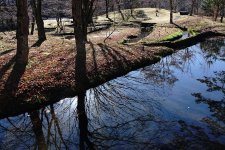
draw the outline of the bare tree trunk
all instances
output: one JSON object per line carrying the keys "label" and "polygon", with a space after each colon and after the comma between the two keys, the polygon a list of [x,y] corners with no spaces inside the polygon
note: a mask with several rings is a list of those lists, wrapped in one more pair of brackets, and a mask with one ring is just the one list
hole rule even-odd
{"label": "bare tree trunk", "polygon": [[113,21],[109,16],[109,0],[105,0],[105,4],[106,12],[106,17],[109,21],[113,22]]}
{"label": "bare tree trunk", "polygon": [[86,73],[86,46],[85,48],[86,40],[86,36],[87,27],[85,21],[86,20],[82,18],[84,17],[83,10],[83,4],[82,0],[72,0],[72,11],[74,23],[74,31],[76,42],[76,47],[75,51],[76,55],[75,66],[75,74],[76,86],[78,90],[79,91],[83,91],[85,88],[87,80]]}
{"label": "bare tree trunk", "polygon": [[5,84],[4,88],[5,92],[9,98],[9,99],[14,97],[16,94],[20,80],[26,69],[26,65],[28,64],[28,59],[29,49],[28,44],[29,24],[28,9],[27,0],[16,0],[17,14],[17,30],[16,34],[17,42],[17,49],[15,59],[16,57],[16,61],[8,78]]}
{"label": "bare tree trunk", "polygon": [[109,14],[108,16],[109,10],[108,11],[109,5],[109,0],[105,0],[105,3],[106,7],[105,5],[106,10],[105,8],[106,12],[106,18],[109,18]]}
{"label": "bare tree trunk", "polygon": [[221,17],[220,22],[222,23],[224,18],[225,12],[225,4],[223,4],[221,12]]}
{"label": "bare tree trunk", "polygon": [[46,37],[44,27],[44,23],[42,17],[42,0],[31,0],[32,12],[33,10],[37,26],[38,32],[38,39],[41,41],[45,41],[46,39]]}
{"label": "bare tree trunk", "polygon": [[173,24],[173,0],[170,0],[170,23]]}
{"label": "bare tree trunk", "polygon": [[[64,29],[62,22],[62,8],[60,4],[57,8],[57,13],[56,11],[57,16],[56,17],[57,24],[56,31],[57,29],[56,33],[61,33]],[[62,3],[62,0],[61,1]]]}
{"label": "bare tree trunk", "polygon": [[125,19],[123,12],[122,13],[121,8],[119,0],[116,0],[117,5],[119,13],[121,14],[122,20],[126,20]]}
{"label": "bare tree trunk", "polygon": [[130,11],[131,17],[135,19],[134,12],[134,0],[130,0]]}
{"label": "bare tree trunk", "polygon": [[190,16],[194,15],[193,14],[195,3],[196,0],[192,0],[191,9]]}
{"label": "bare tree trunk", "polygon": [[39,40],[43,41],[46,40],[45,30],[44,27],[44,23],[42,17],[42,11],[41,13],[42,9],[42,0],[37,0],[37,18],[36,18],[38,29],[38,34]]}
{"label": "bare tree trunk", "polygon": [[27,0],[16,0],[17,10],[17,31],[16,35],[17,39],[17,45],[16,62],[19,64],[26,65],[28,62],[28,55],[29,51],[28,42],[29,26],[29,22],[28,11]]}
{"label": "bare tree trunk", "polygon": [[[77,109],[79,121],[80,136],[80,140],[79,149],[81,150],[85,150],[87,145],[89,149],[94,149],[93,144],[89,141],[88,136],[88,122],[85,110],[85,96],[88,80],[86,72],[86,48],[85,48],[87,33],[87,24],[90,18],[93,13],[91,12],[92,7],[88,7],[89,0],[84,1],[82,0],[72,0],[72,11],[74,23],[74,31],[76,42],[76,47],[75,51],[76,55],[75,66],[75,84],[78,94],[78,102]],[[91,0],[92,3],[95,0]],[[88,11],[87,13],[87,9],[91,9]]]}
{"label": "bare tree trunk", "polygon": [[57,26],[56,31],[57,29],[56,33],[62,33],[60,32],[64,30],[62,22],[62,18],[61,18],[60,14],[57,14],[56,20],[57,22]]}
{"label": "bare tree trunk", "polygon": [[219,7],[217,5],[216,8],[214,12],[214,21],[218,21],[217,20],[219,13]]}
{"label": "bare tree trunk", "polygon": [[87,22],[83,24],[83,32],[82,30],[83,34],[83,37],[85,41],[86,44],[87,40],[87,36],[88,32],[87,27],[88,27],[88,23]]}
{"label": "bare tree trunk", "polygon": [[36,19],[36,0],[30,0],[30,4],[32,12],[32,23],[35,23],[31,25],[31,35],[33,35],[35,25]]}
{"label": "bare tree trunk", "polygon": [[196,15],[200,14],[199,13],[199,8],[201,4],[199,3],[202,3],[198,1],[200,0],[197,0],[196,5]]}
{"label": "bare tree trunk", "polygon": [[33,15],[32,18],[31,29],[31,33],[29,34],[33,35],[34,34],[35,22],[35,17]]}

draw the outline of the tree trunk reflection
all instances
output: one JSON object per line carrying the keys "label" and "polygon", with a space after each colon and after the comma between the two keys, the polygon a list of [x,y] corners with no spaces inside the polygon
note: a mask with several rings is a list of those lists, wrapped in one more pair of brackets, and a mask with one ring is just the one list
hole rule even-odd
{"label": "tree trunk reflection", "polygon": [[30,113],[30,117],[33,127],[33,131],[35,135],[37,144],[38,145],[38,149],[41,150],[47,150],[47,147],[44,135],[42,128],[42,122],[39,116],[39,115],[38,111],[33,111],[35,112]]}

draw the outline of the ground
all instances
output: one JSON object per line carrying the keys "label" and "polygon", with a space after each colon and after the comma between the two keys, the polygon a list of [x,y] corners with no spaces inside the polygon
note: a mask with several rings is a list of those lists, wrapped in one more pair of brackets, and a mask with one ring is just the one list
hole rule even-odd
{"label": "ground", "polygon": [[[134,69],[150,63],[154,63],[160,60],[160,57],[170,54],[175,50],[165,47],[146,47],[142,45],[142,42],[158,42],[168,36],[178,32],[182,32],[181,27],[183,27],[200,32],[207,31],[213,31],[223,33],[225,33],[225,24],[211,21],[211,18],[196,16],[180,16],[177,12],[175,15],[175,24],[168,24],[169,20],[169,11],[165,10],[159,10],[159,17],[155,17],[155,9],[149,9],[145,8],[135,10],[136,13],[144,12],[144,18],[135,18],[139,21],[150,22],[157,23],[151,33],[139,41],[134,44],[128,45],[122,44],[124,39],[125,39],[130,35],[137,35],[140,33],[140,29],[134,26],[125,26],[129,22],[120,20],[119,14],[115,14],[115,20],[113,18],[114,13],[110,13],[110,17],[117,22],[107,29],[91,33],[88,36],[88,41],[86,45],[87,49],[87,74],[89,79],[90,85],[88,88],[96,86],[119,75],[122,75]],[[20,99],[33,104],[38,102],[47,101],[51,99],[59,99],[70,96],[74,96],[76,91],[74,76],[75,61],[74,60],[76,54],[75,50],[75,40],[72,34],[73,30],[70,19],[65,21],[66,34],[55,34],[54,29],[56,24],[55,24],[54,20],[47,20],[45,23],[47,37],[47,40],[39,47],[31,47],[37,40],[37,33],[29,36],[30,53],[29,56],[29,63],[19,83],[18,89],[14,96],[16,99]],[[16,43],[15,31],[11,31],[9,32],[0,32],[0,99],[2,104],[2,97],[4,97],[4,86],[12,70],[15,55]],[[100,16],[96,20],[97,24],[107,23],[109,22],[104,16]],[[132,17],[129,24],[135,21]]]}

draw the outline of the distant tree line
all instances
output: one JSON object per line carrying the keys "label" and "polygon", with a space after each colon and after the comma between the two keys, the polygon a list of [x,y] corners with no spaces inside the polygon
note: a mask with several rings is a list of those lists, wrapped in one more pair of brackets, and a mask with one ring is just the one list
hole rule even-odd
{"label": "distant tree line", "polygon": [[15,11],[16,13],[15,1],[11,0],[0,0],[0,31],[3,30],[12,30],[16,29],[16,15]]}
{"label": "distant tree line", "polygon": [[205,13],[205,15],[212,16],[213,16],[214,21],[218,21],[217,20],[219,16],[221,17],[220,21],[223,22],[225,10],[225,0],[203,0],[202,3],[202,8]]}
{"label": "distant tree line", "polygon": [[[163,8],[164,9],[171,9],[170,0],[99,0],[95,2],[96,4],[96,8],[93,15],[95,16],[99,15],[108,14],[109,12],[118,11],[121,13],[121,17],[126,20],[126,14],[122,14],[120,10],[129,9],[131,17],[133,17],[133,9],[139,7],[154,7],[159,9]],[[173,12],[187,11],[191,14],[189,15],[198,14],[212,16],[214,20],[217,20],[220,15],[222,17],[221,21],[223,21],[224,11],[224,0],[172,0]],[[71,0],[41,0],[42,6],[42,16],[44,19],[49,18],[56,18],[58,22],[58,26],[60,27],[60,18],[72,18],[72,13]],[[16,0],[0,0],[0,15],[2,20],[8,20],[7,22],[10,23],[10,20],[13,20],[15,25],[15,20],[16,16],[15,11],[15,4]],[[31,4],[32,0],[28,0],[28,11],[31,24],[34,18],[34,14],[32,12],[33,8]],[[6,25],[6,21],[0,21],[0,24],[4,22]],[[12,12],[14,13],[9,13]]]}

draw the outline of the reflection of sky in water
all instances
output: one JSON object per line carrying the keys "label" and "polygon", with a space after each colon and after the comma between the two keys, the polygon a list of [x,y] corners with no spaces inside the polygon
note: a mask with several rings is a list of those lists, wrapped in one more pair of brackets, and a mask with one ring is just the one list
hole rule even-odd
{"label": "reflection of sky in water", "polygon": [[[205,77],[215,77],[214,71],[225,71],[224,50],[224,42],[219,42],[220,46],[210,41],[206,43],[196,45],[176,53],[163,59],[159,63],[131,72],[127,75],[108,82],[96,88],[91,89],[87,91],[86,106],[86,111],[88,119],[88,129],[90,133],[90,139],[99,149],[120,149],[151,148],[162,145],[177,147],[176,142],[183,138],[183,143],[190,144],[194,141],[201,146],[206,141],[216,141],[222,143],[225,133],[224,124],[217,119],[218,126],[201,121],[205,118],[211,118],[215,120],[214,112],[210,112],[208,104],[196,103],[196,98],[190,94],[195,93],[202,93],[205,97],[220,101],[224,96],[221,92],[217,91],[211,92],[206,92],[207,86],[197,80]],[[40,118],[43,122],[42,129],[46,140],[51,145],[50,149],[58,149],[54,145],[65,148],[65,144],[71,149],[77,149],[79,142],[79,133],[77,108],[77,98],[66,99],[59,102],[52,107],[49,106],[40,111]],[[32,124],[30,120],[30,113],[13,118],[0,120],[0,137],[1,145],[8,146],[5,148],[14,149],[14,146],[24,148],[23,144],[29,145],[26,147],[35,147],[35,136],[32,130]],[[209,49],[213,49],[209,56],[204,50],[208,43]],[[218,137],[211,131],[211,126],[216,127]]]}

